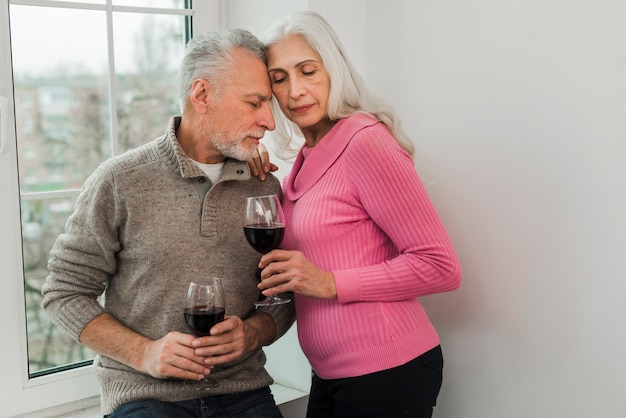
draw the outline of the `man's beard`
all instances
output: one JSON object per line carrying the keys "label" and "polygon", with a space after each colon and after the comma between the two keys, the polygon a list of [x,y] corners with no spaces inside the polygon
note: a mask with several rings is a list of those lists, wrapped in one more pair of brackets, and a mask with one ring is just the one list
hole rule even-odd
{"label": "man's beard", "polygon": [[241,161],[248,161],[252,159],[256,154],[256,145],[253,145],[248,148],[244,148],[241,142],[229,141],[231,142],[218,142],[214,144],[217,149],[221,153],[226,157],[232,158]]}

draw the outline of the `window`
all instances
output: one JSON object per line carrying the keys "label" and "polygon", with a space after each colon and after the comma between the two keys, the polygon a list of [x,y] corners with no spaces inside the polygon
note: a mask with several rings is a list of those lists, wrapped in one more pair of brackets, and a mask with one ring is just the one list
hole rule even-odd
{"label": "window", "polygon": [[0,0],[0,188],[0,195],[5,200],[0,207],[0,264],[3,268],[0,284],[0,318],[15,318],[0,325],[10,348],[0,358],[3,376],[2,412],[12,416],[98,395],[99,390],[89,366],[94,354],[59,331],[40,309],[41,287],[47,274],[47,261],[52,244],[63,229],[84,180],[102,161],[161,135],[170,116],[179,113],[176,83],[176,75],[185,44],[194,28],[199,31],[217,27],[217,0],[204,0],[192,5],[190,0],[94,0],[72,1],[42,0]]}

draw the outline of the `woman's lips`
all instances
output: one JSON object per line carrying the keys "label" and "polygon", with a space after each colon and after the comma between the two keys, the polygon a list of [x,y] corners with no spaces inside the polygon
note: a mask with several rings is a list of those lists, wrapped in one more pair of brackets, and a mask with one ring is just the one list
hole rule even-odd
{"label": "woman's lips", "polygon": [[313,105],[304,105],[302,106],[292,107],[291,110],[291,112],[299,114],[307,112],[309,109],[313,107]]}

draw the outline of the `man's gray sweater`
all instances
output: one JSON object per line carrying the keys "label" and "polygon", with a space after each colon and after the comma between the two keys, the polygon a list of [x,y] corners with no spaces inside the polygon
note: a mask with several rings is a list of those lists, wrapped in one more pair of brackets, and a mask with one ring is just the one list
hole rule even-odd
{"label": "man's gray sweater", "polygon": [[[43,308],[55,323],[77,341],[84,327],[99,314],[108,312],[123,324],[150,339],[158,339],[171,331],[188,332],[183,317],[183,303],[189,281],[204,276],[222,277],[226,295],[226,314],[246,318],[254,312],[254,303],[259,297],[255,273],[260,255],[249,246],[244,237],[242,224],[244,196],[280,194],[280,184],[273,175],[263,182],[252,176],[246,162],[226,160],[222,177],[214,185],[184,152],[174,135],[181,118],[173,117],[165,135],[141,147],[106,161],[87,180],[76,203],[75,213],[68,220],[65,233],[59,236],[53,247],[49,264],[50,273],[43,288]],[[158,380],[104,356],[97,356],[92,365],[102,387],[102,412],[107,415],[123,403],[148,398],[170,401],[179,401],[199,397],[198,391],[185,387],[181,380]],[[266,357],[260,348],[236,362],[214,369],[212,375],[220,380],[220,385],[212,394],[232,393],[251,390],[272,384],[272,380],[264,368]],[[260,308],[271,315],[275,323],[278,337],[283,335],[294,322],[294,308],[291,304]],[[103,305],[96,300],[105,292]]]}

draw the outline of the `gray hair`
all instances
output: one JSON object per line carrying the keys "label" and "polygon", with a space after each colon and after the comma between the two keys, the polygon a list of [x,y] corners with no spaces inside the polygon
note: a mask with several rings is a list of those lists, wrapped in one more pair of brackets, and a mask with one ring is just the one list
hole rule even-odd
{"label": "gray hair", "polygon": [[193,81],[197,79],[204,79],[213,84],[219,94],[221,85],[227,77],[230,69],[234,63],[232,51],[238,48],[245,48],[255,57],[267,64],[267,58],[264,46],[253,34],[246,30],[235,28],[208,32],[197,35],[189,41],[186,47],[184,57],[178,74],[179,102],[182,114],[190,94]]}
{"label": "gray hair", "polygon": [[[323,17],[316,12],[308,11],[302,11],[283,18],[272,25],[261,39],[267,48],[274,43],[290,35],[299,35],[320,57],[329,75],[331,83],[327,110],[330,120],[338,120],[357,112],[367,113],[384,123],[398,142],[400,146],[412,156],[414,151],[414,146],[412,142],[402,129],[399,117],[391,107],[371,93],[361,77],[352,65],[342,44],[335,32]],[[285,158],[293,155],[294,148],[291,143],[292,132],[301,133],[298,127],[283,115],[274,97],[272,107],[276,124],[275,136],[280,145],[281,149],[276,151]]]}

